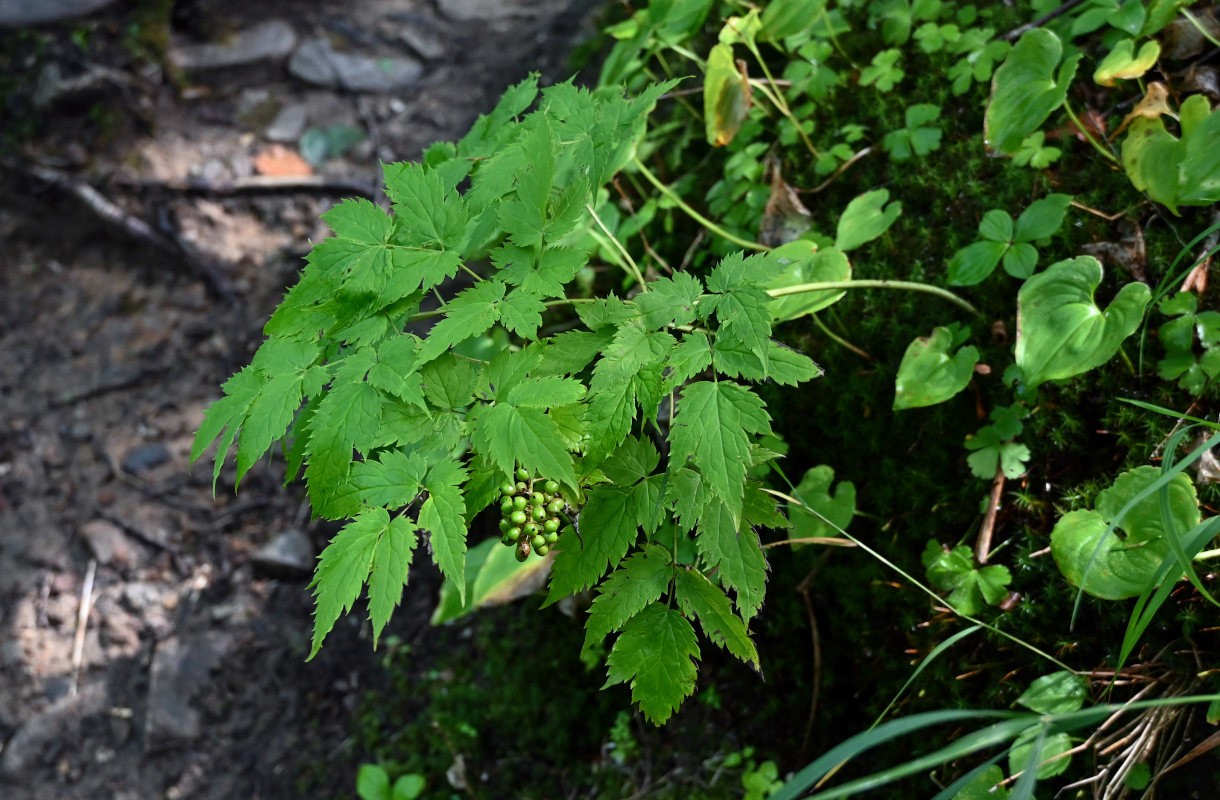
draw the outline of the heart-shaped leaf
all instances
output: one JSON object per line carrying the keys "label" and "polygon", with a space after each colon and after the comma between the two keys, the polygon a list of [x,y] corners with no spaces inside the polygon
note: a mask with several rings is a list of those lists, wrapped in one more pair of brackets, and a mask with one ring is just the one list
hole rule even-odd
{"label": "heart-shaped leaf", "polygon": [[893,406],[895,410],[933,405],[951,398],[967,386],[979,357],[977,349],[972,346],[961,347],[952,357],[949,352],[953,345],[952,331],[944,327],[935,327],[930,337],[918,337],[908,346],[898,370],[895,386],[896,391]]}
{"label": "heart-shaped leaf", "polygon": [[810,469],[806,472],[796,490],[796,496],[821,516],[812,514],[801,506],[788,503],[788,514],[792,527],[789,533],[790,538],[831,537],[839,535],[840,529],[846,529],[856,510],[856,489],[851,481],[841,481],[831,492],[834,481],[834,469],[828,466],[822,465]]}
{"label": "heart-shaped leaf", "polygon": [[1122,341],[1136,330],[1151,296],[1147,285],[1135,282],[1123,286],[1104,312],[1094,303],[1093,294],[1102,279],[1102,265],[1090,255],[1059,262],[1027,280],[1018,293],[1018,336],[1015,358],[1024,375],[1028,388],[1032,390],[1045,381],[1067,378],[1104,364],[1116,353]]}
{"label": "heart-shaped leaf", "polygon": [[[1112,530],[1107,532],[1108,525],[1129,501],[1159,478],[1159,470],[1148,465],[1121,474],[1112,487],[1098,494],[1096,511],[1075,511],[1063,516],[1052,531],[1051,542],[1052,554],[1060,570],[1071,584],[1096,597],[1115,600],[1137,596],[1144,591],[1171,549],[1161,515],[1159,493],[1149,495],[1118,521],[1117,528],[1126,534],[1122,539]],[[1197,525],[1200,518],[1194,486],[1185,474],[1178,474],[1168,485],[1170,517],[1175,529],[1170,535],[1181,535]]]}
{"label": "heart-shaped leaf", "polygon": [[711,145],[722,146],[730,143],[748,115],[751,103],[751,92],[747,77],[742,73],[734,59],[732,47],[726,44],[716,44],[709,54],[704,86],[704,108],[707,140]]}
{"label": "heart-shaped leaf", "polygon": [[[807,241],[796,241],[775,249],[769,254],[787,265],[783,272],[768,284],[767,289],[781,289],[808,283],[851,280],[852,268],[846,255],[839,249],[832,247],[817,250]],[[833,304],[844,296],[845,290],[827,290],[801,293],[774,298],[769,305],[773,321],[789,321],[806,314],[812,314]]]}
{"label": "heart-shaped leaf", "polygon": [[1160,54],[1160,44],[1154,40],[1146,41],[1141,47],[1137,54],[1134,49],[1135,39],[1124,39],[1117,44],[1098,66],[1093,75],[1094,81],[1102,86],[1114,86],[1116,80],[1129,79],[1136,79],[1143,76],[1156,62]]}
{"label": "heart-shaped leaf", "polygon": [[1023,140],[1046,120],[1049,115],[1063,103],[1067,89],[1075,75],[1081,54],[1077,53],[1060,63],[1063,53],[1062,43],[1054,33],[1042,28],[1036,28],[1024,34],[994,74],[991,97],[986,110],[984,123],[985,141],[988,150],[1012,155],[1020,148]]}
{"label": "heart-shaped leaf", "polygon": [[1079,710],[1088,696],[1087,681],[1081,676],[1066,670],[1062,670],[1038,678],[1032,682],[1029,689],[1020,696],[1016,702],[1040,714],[1058,714]]}
{"label": "heart-shaped leaf", "polygon": [[842,251],[850,251],[884,234],[902,213],[901,203],[896,201],[886,205],[889,198],[889,191],[885,189],[877,189],[858,196],[850,202],[840,217],[837,228],[835,246]]}

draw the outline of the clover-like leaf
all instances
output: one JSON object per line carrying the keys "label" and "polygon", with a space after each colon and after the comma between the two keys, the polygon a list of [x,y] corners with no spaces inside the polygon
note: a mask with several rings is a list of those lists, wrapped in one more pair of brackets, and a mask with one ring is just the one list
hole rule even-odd
{"label": "clover-like leaf", "polygon": [[[786,264],[785,270],[767,285],[768,290],[785,289],[807,283],[841,281],[850,280],[852,273],[852,267],[846,255],[837,248],[831,247],[815,250],[809,242],[795,241],[775,249],[771,254]],[[769,307],[773,321],[789,321],[804,315],[814,313],[832,305],[845,295],[844,289],[806,292],[777,297],[771,300]]]}
{"label": "clover-like leaf", "polygon": [[935,327],[930,337],[920,337],[911,342],[904,355],[897,374],[893,407],[896,410],[934,405],[949,399],[967,386],[979,357],[977,349],[972,346],[962,347],[950,356],[954,336],[947,327]]}
{"label": "clover-like leaf", "polygon": [[1058,36],[1042,27],[1027,31],[1008,53],[1003,64],[995,71],[991,95],[984,119],[985,143],[988,150],[1011,155],[1019,150],[1025,138],[1042,124],[1052,112],[1062,105],[1082,55],[1077,53],[1060,62],[1063,55],[1063,46]]}
{"label": "clover-like leaf", "polygon": [[1102,265],[1092,256],[1083,256],[1056,263],[1043,272],[1028,279],[1018,293],[1018,336],[1015,358],[1031,391],[1045,381],[1067,378],[1087,371],[1105,363],[1117,352],[1123,340],[1133,333],[1139,325],[1145,308],[1150,299],[1150,290],[1145,284],[1134,282],[1122,287],[1103,313],[1092,297],[1102,278]]}
{"label": "clover-like leaf", "polygon": [[1006,566],[992,565],[980,568],[975,567],[972,553],[966,545],[960,545],[948,551],[930,539],[922,556],[922,561],[927,570],[928,580],[938,590],[951,592],[947,600],[959,613],[969,616],[979,613],[986,604],[997,605],[1005,598],[1007,585],[1011,582],[1011,576]]}

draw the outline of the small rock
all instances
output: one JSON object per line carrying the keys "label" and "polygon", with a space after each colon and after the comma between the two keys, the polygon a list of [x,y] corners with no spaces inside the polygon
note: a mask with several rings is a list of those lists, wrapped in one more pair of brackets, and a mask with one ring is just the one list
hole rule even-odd
{"label": "small rock", "polygon": [[84,16],[100,10],[111,4],[114,0],[0,0],[0,27],[19,27]]}
{"label": "small rock", "polygon": [[444,43],[434,31],[423,31],[410,27],[405,27],[399,33],[399,38],[410,49],[424,59],[431,61],[441,58],[446,52]]}
{"label": "small rock", "polygon": [[128,452],[121,465],[125,471],[135,474],[155,467],[169,460],[170,454],[167,448],[162,443],[151,443],[134,448]]}
{"label": "small rock", "polygon": [[38,765],[48,747],[73,747],[73,740],[80,738],[82,719],[102,712],[106,698],[101,686],[88,686],[75,695],[65,696],[46,709],[26,719],[8,741],[0,758],[0,775],[16,778],[31,774]]}
{"label": "small rock", "polygon": [[170,51],[170,58],[178,68],[186,71],[215,69],[246,65],[266,60],[285,58],[297,44],[297,37],[292,27],[286,21],[273,19],[243,30],[223,42],[173,47]]}
{"label": "small rock", "polygon": [[292,529],[280,533],[259,549],[251,558],[252,563],[264,572],[272,575],[286,577],[307,577],[313,574],[315,563],[315,555],[312,542],[303,531]]}
{"label": "small rock", "polygon": [[474,22],[504,19],[512,16],[530,12],[526,7],[531,0],[437,0],[437,7],[442,14],[455,21]]}
{"label": "small rock", "polygon": [[388,93],[402,90],[416,82],[423,72],[423,66],[417,61],[406,57],[380,58],[344,53],[335,50],[328,39],[318,38],[305,42],[294,52],[289,64],[289,70],[296,77],[306,82],[321,86],[355,91]]}
{"label": "small rock", "polygon": [[100,564],[126,568],[132,567],[135,561],[132,545],[125,533],[119,527],[104,519],[95,519],[83,525],[79,531],[80,536],[84,539]]}
{"label": "small rock", "polygon": [[191,706],[192,697],[208,681],[210,672],[219,662],[231,644],[230,635],[219,632],[209,632],[167,639],[158,645],[151,666],[147,717],[145,721],[146,742],[149,749],[155,749],[168,740],[187,740],[197,738],[202,732],[202,714]]}
{"label": "small rock", "polygon": [[264,130],[264,137],[270,141],[286,143],[296,142],[301,136],[305,129],[308,122],[308,111],[306,106],[302,104],[291,104],[282,108]]}

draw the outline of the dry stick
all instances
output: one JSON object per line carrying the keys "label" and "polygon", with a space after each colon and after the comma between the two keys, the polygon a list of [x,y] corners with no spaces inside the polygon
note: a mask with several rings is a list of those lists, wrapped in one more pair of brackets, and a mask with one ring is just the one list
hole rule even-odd
{"label": "dry stick", "polygon": [[807,752],[812,734],[820,697],[820,687],[822,671],[820,636],[810,592],[811,585],[832,551],[827,549],[795,590],[802,596],[810,626],[813,656],[813,683],[811,690],[810,709],[802,744],[802,752]]}
{"label": "dry stick", "polygon": [[1069,0],[1060,6],[1032,22],[1028,23],[1010,31],[1001,38],[1005,41],[1010,41],[1017,38],[1027,31],[1042,26],[1047,22],[1065,13],[1075,7],[1081,4],[1084,0]]}
{"label": "dry stick", "polygon": [[126,212],[91,186],[64,173],[37,165],[27,165],[6,161],[2,164],[16,171],[27,174],[76,196],[107,225],[119,231],[128,237],[152,246],[170,255],[184,260],[189,268],[205,281],[212,293],[226,302],[235,303],[237,299],[226,277],[205,260],[177,239],[168,237],[154,229],[144,221]]}
{"label": "dry stick", "polygon": [[197,178],[162,180],[138,179],[125,176],[116,176],[111,180],[115,185],[144,189],[162,190],[188,194],[199,194],[221,196],[244,194],[309,192],[343,194],[353,194],[371,198],[378,194],[375,183],[356,180],[348,180],[320,175],[286,176],[262,175],[241,176],[228,181],[213,181]]}
{"label": "dry stick", "polygon": [[83,655],[83,649],[88,619],[92,603],[92,592],[97,562],[94,558],[89,560],[82,588],[80,604],[78,611],[71,663],[72,675],[69,693],[74,697],[77,693],[80,667]]}
{"label": "dry stick", "polygon": [[980,529],[975,549],[975,557],[980,565],[986,564],[988,560],[1001,497],[1006,477],[1004,473],[1002,464],[998,464],[993,481],[987,510]]}

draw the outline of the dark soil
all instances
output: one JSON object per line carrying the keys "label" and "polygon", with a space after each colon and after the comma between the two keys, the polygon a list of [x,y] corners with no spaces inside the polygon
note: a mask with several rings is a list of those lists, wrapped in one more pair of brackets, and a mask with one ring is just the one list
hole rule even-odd
{"label": "dark soil", "polygon": [[[383,675],[359,613],[340,621],[317,660],[305,663],[312,605],[303,569],[334,531],[313,522],[299,486],[283,487],[280,461],[253,470],[235,496],[231,472],[222,471],[213,497],[210,462],[187,465],[193,434],[223,380],[246,362],[261,339],[261,329],[311,244],[326,233],[317,216],[355,184],[375,184],[380,162],[413,159],[433,140],[458,138],[505,86],[538,69],[547,82],[567,77],[567,52],[589,29],[595,0],[325,2],[287,5],[262,0],[123,3],[96,16],[3,35],[6,159],[0,166],[0,516],[0,796],[7,798],[297,798],[296,777],[325,763],[329,784],[310,796],[351,796],[359,754],[344,746],[360,696]],[[274,17],[283,20],[301,42],[322,35],[355,53],[413,57],[424,64],[422,76],[405,90],[384,93],[318,88],[291,76],[285,54],[223,69],[183,72],[161,47],[223,41]],[[311,126],[345,123],[364,132],[360,144],[317,170],[334,187],[227,192],[225,184],[252,176],[254,159],[268,150],[267,127],[280,109],[303,106]],[[428,625],[439,582],[427,563],[418,568],[390,632],[424,659],[437,634]],[[39,105],[32,98],[52,69],[81,80]],[[309,545],[278,567],[258,550],[276,541]],[[127,214],[126,221],[100,214],[87,186]],[[151,226],[154,240],[129,235],[132,219]]]}

